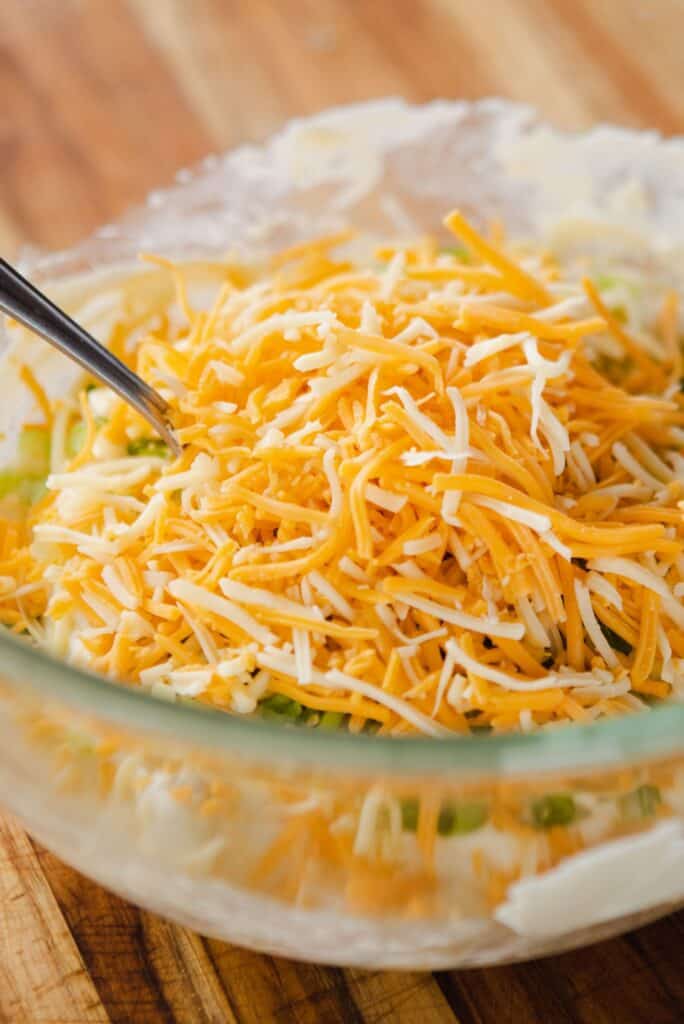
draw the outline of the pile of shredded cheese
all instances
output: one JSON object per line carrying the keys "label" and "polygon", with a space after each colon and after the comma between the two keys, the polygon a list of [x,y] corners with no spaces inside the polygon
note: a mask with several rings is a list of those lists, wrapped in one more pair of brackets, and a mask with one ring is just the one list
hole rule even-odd
{"label": "pile of shredded cheese", "polygon": [[[27,429],[45,432],[50,447],[46,493],[21,517],[6,498],[0,545],[0,622],[77,664],[163,695],[187,697],[242,714],[267,706],[286,718],[384,733],[442,736],[479,730],[523,730],[645,709],[649,700],[684,692],[684,579],[681,364],[676,296],[667,293],[651,331],[633,334],[621,311],[610,310],[593,283],[566,277],[549,255],[485,240],[455,211],[445,221],[464,246],[442,251],[431,241],[379,251],[373,265],[359,266],[333,257],[339,236],[289,249],[257,272],[227,264],[176,265],[151,257],[157,269],[121,288],[109,345],[169,400],[184,453],[175,459],[150,436],[150,428],[120,400],[100,387],[51,403],[27,366],[22,377],[35,394],[42,419]],[[68,437],[80,429],[78,453],[69,455]],[[192,296],[204,273],[204,301]]]}

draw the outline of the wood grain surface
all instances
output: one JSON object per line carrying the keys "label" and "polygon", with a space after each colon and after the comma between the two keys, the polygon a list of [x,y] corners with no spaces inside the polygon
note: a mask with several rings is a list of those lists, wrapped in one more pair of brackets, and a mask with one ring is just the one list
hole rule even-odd
{"label": "wood grain surface", "polygon": [[[584,127],[598,120],[674,133],[684,130],[683,0],[178,0],[0,0],[0,253],[10,254],[23,244],[47,248],[65,246],[142,199],[150,188],[167,183],[178,168],[245,140],[263,138],[290,115],[311,113],[328,105],[393,94],[415,99],[501,95],[531,103],[562,126]],[[261,956],[192,934],[133,907],[74,873],[8,821],[0,825],[0,1021],[15,1024],[100,1024],[268,1024],[274,1022],[341,1024],[528,1024],[678,1024],[684,1017],[684,915],[677,915],[612,942],[527,965],[448,973],[385,973],[325,968]]]}

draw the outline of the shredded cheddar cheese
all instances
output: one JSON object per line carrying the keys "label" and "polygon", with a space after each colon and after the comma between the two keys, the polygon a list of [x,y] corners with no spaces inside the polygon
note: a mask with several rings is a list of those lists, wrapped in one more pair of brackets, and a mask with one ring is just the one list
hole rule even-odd
{"label": "shredded cheddar cheese", "polygon": [[[34,396],[51,448],[44,494],[21,519],[11,498],[0,526],[0,621],[93,671],[239,713],[251,713],[270,702],[277,713],[323,725],[328,715],[387,734],[444,736],[479,729],[530,729],[648,707],[639,695],[662,698],[684,691],[684,573],[682,447],[684,402],[672,383],[681,372],[676,296],[668,292],[646,347],[608,306],[594,283],[569,277],[547,256],[521,260],[513,249],[485,239],[456,211],[445,222],[469,249],[469,260],[427,244],[382,250],[377,270],[333,258],[342,236],[296,246],[257,270],[213,263],[203,268],[149,257],[156,270],[126,283],[111,343],[169,401],[183,452],[173,459],[133,411],[103,389],[85,390],[70,405],[51,403],[29,367],[20,376]],[[603,339],[622,354],[605,367],[594,356]],[[215,294],[209,305],[195,294],[198,280]],[[69,452],[69,430],[80,429],[78,449]]]}

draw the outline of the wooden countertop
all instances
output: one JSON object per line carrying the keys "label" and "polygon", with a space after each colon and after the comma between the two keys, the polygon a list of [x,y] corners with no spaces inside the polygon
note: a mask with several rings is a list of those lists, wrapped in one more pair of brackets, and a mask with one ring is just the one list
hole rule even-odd
{"label": "wooden countertop", "polygon": [[[684,130],[683,2],[675,0],[288,0],[3,0],[0,24],[0,252],[10,253],[23,243],[54,248],[71,243],[171,179],[176,169],[245,140],[262,138],[288,117],[339,103],[392,94],[414,99],[500,95],[531,103],[564,127],[585,127],[597,119],[672,133]],[[129,905],[73,872],[27,837],[13,822],[0,823],[0,1021],[10,1024],[171,1024],[265,1024],[273,1022],[367,1022],[371,1024],[528,1024],[674,1024],[684,1017],[684,913],[619,939],[529,965],[437,974],[343,971],[270,958],[201,938]]]}

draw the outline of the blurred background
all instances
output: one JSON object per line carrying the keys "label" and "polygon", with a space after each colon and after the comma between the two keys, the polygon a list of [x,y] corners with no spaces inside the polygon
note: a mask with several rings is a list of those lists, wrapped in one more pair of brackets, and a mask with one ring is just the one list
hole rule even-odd
{"label": "blurred background", "polygon": [[598,120],[672,133],[684,129],[684,64],[681,47],[684,11],[681,0],[151,0],[2,0],[0,27],[0,249],[7,254],[23,243],[52,248],[67,245],[141,200],[150,189],[170,181],[176,171],[210,153],[266,136],[291,115],[312,113],[326,106],[393,94],[421,102],[436,97],[472,98],[496,94],[537,106],[544,115],[565,127],[584,127]]}

